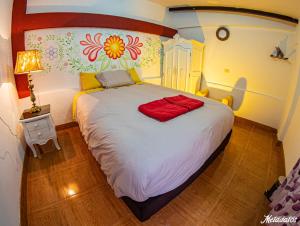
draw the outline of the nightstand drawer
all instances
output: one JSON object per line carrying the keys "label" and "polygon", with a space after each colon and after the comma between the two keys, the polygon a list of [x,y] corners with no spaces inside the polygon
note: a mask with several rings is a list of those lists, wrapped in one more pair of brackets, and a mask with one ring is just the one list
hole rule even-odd
{"label": "nightstand drawer", "polygon": [[40,119],[42,120],[38,120],[27,123],[26,124],[27,129],[30,131],[41,130],[39,129],[49,128],[48,124],[48,120],[46,119]]}
{"label": "nightstand drawer", "polygon": [[48,139],[48,138],[50,134],[50,132],[49,128],[42,128],[44,129],[40,129],[32,131],[29,132],[29,135],[32,140],[41,140]]}

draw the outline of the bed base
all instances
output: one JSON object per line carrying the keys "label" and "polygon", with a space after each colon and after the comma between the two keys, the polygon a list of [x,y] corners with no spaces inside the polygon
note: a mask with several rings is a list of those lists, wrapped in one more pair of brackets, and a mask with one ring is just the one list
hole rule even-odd
{"label": "bed base", "polygon": [[135,201],[128,197],[122,197],[123,200],[137,218],[142,222],[150,218],[154,214],[162,208],[174,198],[178,195],[189,185],[216,159],[219,154],[223,152],[230,139],[232,131],[230,131],[218,148],[214,152],[198,170],[191,176],[190,176],[188,180],[178,187],[164,194],[149,198],[146,201],[140,202]]}

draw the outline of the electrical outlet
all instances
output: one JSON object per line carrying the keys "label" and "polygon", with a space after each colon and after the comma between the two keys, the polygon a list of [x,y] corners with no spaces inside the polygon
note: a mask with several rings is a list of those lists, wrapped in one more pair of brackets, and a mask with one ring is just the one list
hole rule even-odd
{"label": "electrical outlet", "polygon": [[230,73],[230,69],[226,68],[224,69],[224,73],[229,74]]}

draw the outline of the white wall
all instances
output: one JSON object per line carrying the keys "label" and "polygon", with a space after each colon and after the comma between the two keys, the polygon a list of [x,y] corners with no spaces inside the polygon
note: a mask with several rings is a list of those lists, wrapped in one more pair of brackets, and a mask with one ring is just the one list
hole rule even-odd
{"label": "white wall", "polygon": [[281,122],[278,135],[279,139],[283,141],[283,145],[285,157],[285,161],[286,171],[288,173],[296,162],[300,156],[300,142],[299,144],[300,136],[300,76],[300,27],[298,24],[297,35],[297,53],[295,61],[293,64],[293,68],[291,76],[291,81],[289,90],[289,94],[287,99],[283,115],[282,116]]}
{"label": "white wall", "polygon": [[[272,59],[270,55],[278,44],[289,54],[295,49],[295,27],[272,21],[248,16],[219,13],[205,13],[187,12],[185,13],[175,13],[171,15],[173,27],[179,29],[179,34],[185,38],[194,39],[205,42],[206,46],[205,53],[203,73],[208,86],[228,91],[232,91],[232,89],[240,78],[245,79],[247,84],[246,90],[242,104],[234,113],[237,115],[278,129],[283,107],[287,95],[291,73],[291,63]],[[216,31],[218,27],[225,25],[230,31],[230,38],[224,42],[219,41],[216,37]],[[291,60],[292,62],[294,57],[292,54]],[[239,95],[237,91],[233,95]],[[245,87],[239,86],[240,90]]]}
{"label": "white wall", "polygon": [[0,3],[0,101],[1,105],[0,110],[0,185],[0,225],[11,226],[19,225],[20,221],[20,195],[21,179],[24,155],[24,151],[22,143],[20,139],[21,129],[18,121],[19,111],[17,105],[17,98],[12,71],[10,29],[11,20],[12,0],[2,0]]}

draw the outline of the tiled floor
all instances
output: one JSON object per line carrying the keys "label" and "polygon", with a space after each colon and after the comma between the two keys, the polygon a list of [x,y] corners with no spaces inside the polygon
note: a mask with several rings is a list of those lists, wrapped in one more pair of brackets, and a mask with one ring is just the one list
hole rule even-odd
{"label": "tiled floor", "polygon": [[231,140],[224,153],[218,157],[196,181],[170,203],[144,223],[140,223],[122,201],[115,197],[98,165],[89,152],[78,127],[69,128],[58,132],[59,141],[63,151],[57,152],[51,142],[42,147],[43,151],[42,160],[36,159],[30,156],[28,160],[27,189],[27,200],[28,224],[40,226],[45,225],[69,225],[73,226],[80,225],[164,225],[168,226],[179,225],[219,225],[223,226],[246,225],[259,225],[263,215],[268,211],[267,202],[263,195],[264,190],[270,187],[277,177],[284,174],[284,169],[281,148],[276,146],[275,134],[248,122],[238,121],[234,126]]}

